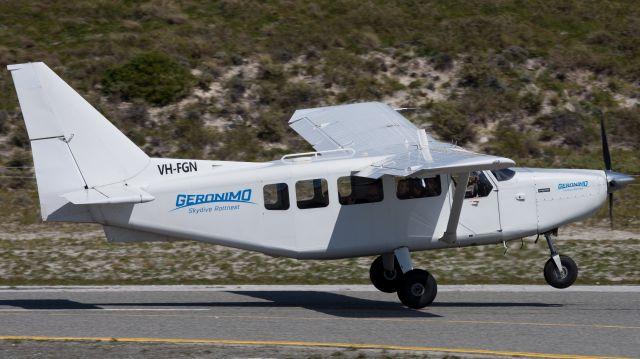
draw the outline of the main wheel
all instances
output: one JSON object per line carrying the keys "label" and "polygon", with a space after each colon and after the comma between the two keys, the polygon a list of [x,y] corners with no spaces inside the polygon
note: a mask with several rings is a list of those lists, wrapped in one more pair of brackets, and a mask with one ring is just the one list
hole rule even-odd
{"label": "main wheel", "polygon": [[370,270],[370,279],[373,285],[379,290],[386,293],[392,293],[396,291],[399,284],[400,279],[403,275],[397,259],[394,258],[394,269],[392,272],[384,269],[382,256],[378,256],[371,265]]}
{"label": "main wheel", "polygon": [[559,271],[553,259],[551,258],[547,261],[544,267],[544,276],[547,283],[554,288],[563,289],[569,287],[576,281],[578,274],[578,268],[575,262],[569,256],[560,255],[560,259],[562,267],[562,271]]}
{"label": "main wheel", "polygon": [[435,278],[427,271],[418,269],[414,269],[405,273],[402,277],[400,285],[398,288],[398,296],[401,302],[408,307],[415,309],[420,309],[432,303],[436,296],[437,292],[437,284]]}

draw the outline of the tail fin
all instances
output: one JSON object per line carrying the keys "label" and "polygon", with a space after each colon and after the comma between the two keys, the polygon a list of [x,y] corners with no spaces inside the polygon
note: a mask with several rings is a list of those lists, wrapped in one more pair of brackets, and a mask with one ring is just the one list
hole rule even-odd
{"label": "tail fin", "polygon": [[49,68],[42,62],[11,65],[7,67],[11,72],[22,111],[31,145],[43,220],[86,220],[86,210],[75,206],[67,206],[70,202],[63,195],[80,191],[88,191],[97,187],[122,182],[134,176],[144,169],[149,162],[149,157]]}

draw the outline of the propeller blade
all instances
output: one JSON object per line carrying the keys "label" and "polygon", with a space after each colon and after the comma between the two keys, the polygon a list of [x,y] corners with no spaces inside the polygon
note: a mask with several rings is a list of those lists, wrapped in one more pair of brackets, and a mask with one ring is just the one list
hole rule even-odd
{"label": "propeller blade", "polygon": [[611,158],[605,128],[604,119],[604,115],[601,111],[601,135],[602,145],[603,157],[605,165],[605,169],[608,171],[612,170]]}
{"label": "propeller blade", "polygon": [[613,197],[613,193],[609,193],[609,217],[611,230],[614,230],[613,211],[613,203],[614,199]]}

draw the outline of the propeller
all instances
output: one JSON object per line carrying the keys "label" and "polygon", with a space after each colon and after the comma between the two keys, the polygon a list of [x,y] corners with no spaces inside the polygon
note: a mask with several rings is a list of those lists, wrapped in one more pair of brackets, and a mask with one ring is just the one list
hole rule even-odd
{"label": "propeller", "polygon": [[614,229],[613,210],[614,200],[613,193],[625,187],[629,184],[634,181],[633,177],[613,171],[611,157],[605,127],[603,111],[598,111],[600,115],[601,138],[602,144],[603,159],[605,166],[605,173],[607,178],[609,203],[609,217],[611,229]]}
{"label": "propeller", "polygon": [[[609,174],[612,170],[612,166],[610,152],[607,138],[606,133],[604,121],[604,115],[600,110],[600,119],[601,135],[603,158],[605,166],[605,172],[607,175],[607,181],[609,184]],[[612,230],[614,229],[613,210],[613,205],[614,201],[613,192],[609,191],[608,196],[609,201],[608,205],[610,226]]]}
{"label": "propeller", "polygon": [[600,113],[601,117],[600,121],[601,129],[602,148],[603,154],[603,158],[605,165],[606,172],[607,171],[611,171],[612,169],[611,159],[608,142],[606,134],[605,126],[604,121],[604,115],[601,111]]}

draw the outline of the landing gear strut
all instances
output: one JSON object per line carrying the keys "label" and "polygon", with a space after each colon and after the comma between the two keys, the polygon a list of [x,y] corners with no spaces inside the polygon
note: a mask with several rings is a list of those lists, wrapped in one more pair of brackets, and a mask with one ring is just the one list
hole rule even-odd
{"label": "landing gear strut", "polygon": [[551,231],[543,234],[544,235],[550,250],[551,258],[546,263],[544,267],[544,276],[547,283],[554,288],[563,289],[569,287],[576,281],[578,274],[578,268],[576,264],[569,256],[559,255],[554,246],[551,237]]}
{"label": "landing gear strut", "polygon": [[414,269],[411,263],[409,250],[405,246],[397,249],[392,253],[384,254],[375,259],[370,268],[370,278],[374,286],[381,291],[389,293],[396,291],[401,302],[408,307],[415,309],[420,309],[432,303],[437,293],[437,284],[435,279],[429,272],[419,269]]}

